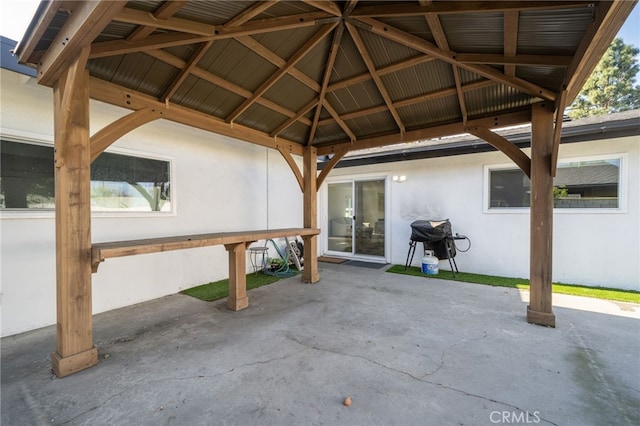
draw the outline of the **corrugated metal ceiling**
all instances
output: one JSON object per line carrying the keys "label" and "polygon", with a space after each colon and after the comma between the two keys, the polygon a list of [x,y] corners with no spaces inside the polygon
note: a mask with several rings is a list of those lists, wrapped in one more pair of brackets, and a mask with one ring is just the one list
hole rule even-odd
{"label": "corrugated metal ceiling", "polygon": [[[529,110],[531,104],[545,99],[553,102],[573,75],[567,75],[568,63],[581,61],[581,45],[588,44],[611,3],[596,1],[467,2],[437,1],[421,3],[416,1],[383,2],[362,0],[351,7],[349,2],[253,1],[128,1],[94,39],[87,67],[92,77],[150,97],[166,105],[173,104],[210,115],[230,125],[241,125],[275,139],[306,146],[310,138],[315,147],[345,142],[355,149],[373,136],[388,135],[385,144],[413,137],[407,131],[432,129],[454,122],[463,124],[473,119]],[[37,63],[69,20],[70,12],[61,6],[81,7],[79,3],[60,2],[60,7],[34,43],[26,62]],[[334,28],[318,40],[317,36],[328,28]],[[116,99],[105,96],[103,100],[118,104]]]}

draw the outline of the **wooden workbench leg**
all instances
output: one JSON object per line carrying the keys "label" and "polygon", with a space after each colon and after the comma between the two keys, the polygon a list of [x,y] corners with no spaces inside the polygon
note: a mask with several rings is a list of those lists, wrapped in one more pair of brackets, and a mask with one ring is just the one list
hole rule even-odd
{"label": "wooden workbench leg", "polygon": [[52,355],[52,368],[57,377],[63,377],[97,364],[98,360],[97,351],[93,346],[92,331],[91,252],[90,170],[89,95],[89,72],[85,70],[88,48],[61,76],[54,86],[55,180],[56,273],[57,328],[56,333],[56,351]]}
{"label": "wooden workbench leg", "polygon": [[[316,178],[317,170],[317,149],[314,147],[305,147],[303,155],[304,186],[303,203],[303,220],[305,228],[318,228],[317,224],[317,182]],[[304,265],[302,281],[306,283],[314,283],[319,281],[318,263],[317,254],[317,235],[303,237],[304,245]]]}
{"label": "wooden workbench leg", "polygon": [[531,177],[530,254],[530,304],[527,310],[527,321],[534,324],[555,327],[555,316],[552,310],[552,252],[553,230],[553,174],[552,170],[553,130],[554,105],[548,101],[532,105]]}
{"label": "wooden workbench leg", "polygon": [[235,244],[226,244],[225,247],[229,254],[229,296],[227,302],[227,306],[230,310],[237,311],[247,308],[249,306],[249,302],[246,291],[246,243],[239,243]]}

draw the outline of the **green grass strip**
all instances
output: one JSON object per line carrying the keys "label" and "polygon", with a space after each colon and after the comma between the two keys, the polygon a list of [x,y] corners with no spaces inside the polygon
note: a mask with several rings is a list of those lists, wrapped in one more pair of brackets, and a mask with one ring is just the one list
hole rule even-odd
{"label": "green grass strip", "polygon": [[[224,279],[219,281],[213,282],[184,290],[180,293],[197,298],[204,301],[212,301],[228,297],[229,295],[229,279]],[[260,272],[256,274],[252,273],[246,276],[247,290],[249,290],[276,282],[280,280],[280,278],[276,276],[267,275]]]}
{"label": "green grass strip", "polygon": [[[529,290],[530,284],[528,279],[503,277],[460,272],[454,277],[452,271],[440,270],[437,276],[429,276],[422,273],[420,267],[410,267],[405,270],[404,265],[394,265],[387,270],[387,272],[406,275],[418,276],[428,279],[437,279],[448,280],[502,287],[506,287]],[[631,290],[624,290],[602,287],[590,287],[573,284],[553,283],[552,290],[554,293],[571,295],[626,302],[640,304],[640,292]]]}

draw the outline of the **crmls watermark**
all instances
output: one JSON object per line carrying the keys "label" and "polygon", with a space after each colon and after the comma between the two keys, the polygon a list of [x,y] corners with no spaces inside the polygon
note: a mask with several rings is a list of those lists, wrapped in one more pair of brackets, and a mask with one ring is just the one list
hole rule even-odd
{"label": "crmls watermark", "polygon": [[530,412],[528,411],[492,411],[490,414],[490,421],[495,424],[501,423],[506,424],[538,424],[541,420],[539,411]]}

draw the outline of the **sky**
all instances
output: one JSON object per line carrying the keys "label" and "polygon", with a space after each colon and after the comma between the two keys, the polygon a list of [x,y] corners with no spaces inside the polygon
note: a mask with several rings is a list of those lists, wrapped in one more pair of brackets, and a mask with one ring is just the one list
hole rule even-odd
{"label": "sky", "polygon": [[[0,35],[18,41],[21,39],[34,14],[39,2],[38,0],[0,0]],[[631,44],[640,49],[640,5],[636,5],[634,9],[621,29],[618,35],[627,44]]]}

